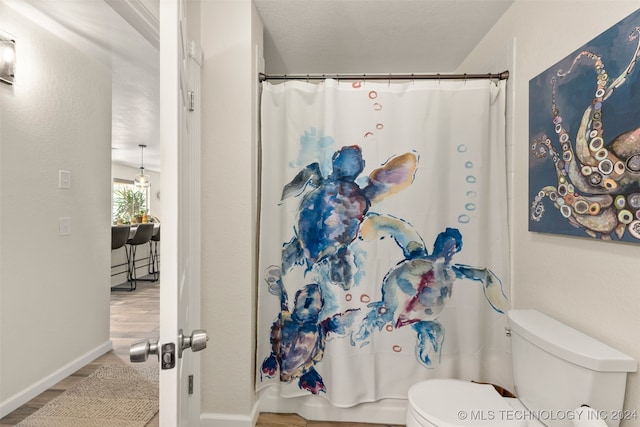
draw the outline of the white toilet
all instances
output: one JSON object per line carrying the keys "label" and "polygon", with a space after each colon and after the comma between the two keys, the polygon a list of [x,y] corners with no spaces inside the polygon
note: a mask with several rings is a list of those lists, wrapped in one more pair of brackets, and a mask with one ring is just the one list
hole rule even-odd
{"label": "white toilet", "polygon": [[462,426],[529,427],[566,427],[578,425],[588,417],[579,420],[573,411],[582,405],[587,405],[600,412],[608,427],[617,427],[625,414],[622,410],[625,392],[627,373],[637,371],[637,363],[634,359],[593,338],[586,335],[535,310],[513,310],[508,313],[510,328],[515,390],[518,399],[501,397],[491,385],[479,384],[455,379],[432,379],[415,384],[409,391],[406,421],[407,427],[425,427],[429,426],[446,427]]}

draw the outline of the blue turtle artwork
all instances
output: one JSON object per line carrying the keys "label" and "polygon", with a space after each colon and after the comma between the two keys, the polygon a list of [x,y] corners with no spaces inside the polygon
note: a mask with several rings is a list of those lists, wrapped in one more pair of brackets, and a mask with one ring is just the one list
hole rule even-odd
{"label": "blue turtle artwork", "polygon": [[[283,187],[280,204],[288,199],[300,198],[292,219],[293,237],[281,245],[280,265],[269,267],[264,271],[269,293],[279,298],[280,308],[270,330],[271,351],[260,366],[260,377],[274,378],[279,374],[280,382],[291,383],[296,379],[300,388],[314,394],[327,393],[327,386],[316,369],[323,358],[331,337],[350,337],[345,346],[361,349],[370,343],[378,331],[410,326],[416,333],[415,355],[421,365],[433,369],[440,356],[445,332],[438,318],[451,297],[453,286],[457,279],[467,279],[480,283],[489,304],[497,313],[505,313],[508,303],[499,279],[490,269],[453,263],[453,258],[462,248],[462,235],[457,228],[447,228],[438,235],[431,255],[417,230],[405,220],[371,209],[376,203],[413,185],[420,157],[413,151],[393,156],[365,176],[361,176],[366,167],[361,149],[358,145],[342,146],[322,163],[306,160],[297,164],[305,166]],[[363,242],[376,242],[389,236],[401,251],[401,256],[394,256],[394,266],[382,268],[383,278],[365,270],[375,256],[375,248],[369,255]],[[365,276],[368,281],[359,301],[352,300],[352,287],[362,286]],[[324,142],[317,158],[329,152],[328,137],[322,137]],[[291,310],[287,290],[296,292]],[[375,301],[367,300],[372,290],[379,296]],[[377,206],[381,209],[389,206],[382,203]],[[388,247],[395,254],[394,244]]]}
{"label": "blue turtle artwork", "polygon": [[273,267],[269,268],[267,280],[269,292],[280,299],[281,311],[271,328],[270,340],[272,348],[271,354],[262,362],[261,373],[268,377],[274,377],[278,371],[282,382],[288,383],[297,378],[299,387],[315,394],[327,391],[321,375],[315,370],[315,366],[323,357],[328,334],[345,335],[354,322],[358,309],[351,309],[320,320],[320,314],[324,304],[320,288],[317,284],[307,284],[296,292],[293,311],[289,310],[287,293],[283,284],[279,267]]}
{"label": "blue turtle artwork", "polygon": [[393,157],[380,167],[370,173],[365,185],[361,186],[355,180],[363,172],[365,165],[360,146],[354,145],[343,147],[334,153],[332,160],[332,171],[327,177],[322,176],[320,165],[316,162],[309,164],[294,177],[283,189],[282,200],[295,196],[302,196],[299,206],[293,238],[283,245],[281,269],[285,273],[296,265],[304,265],[307,272],[317,266],[325,266],[327,280],[348,290],[352,285],[354,274],[349,246],[357,236],[360,225],[372,204],[402,190],[411,184],[417,167],[418,156],[411,152]]}
{"label": "blue turtle artwork", "polygon": [[435,242],[433,252],[429,255],[422,238],[407,222],[391,216],[370,213],[362,224],[359,238],[363,240],[381,239],[390,235],[402,250],[404,259],[388,271],[382,282],[382,299],[368,304],[371,309],[362,322],[357,332],[352,333],[352,344],[366,345],[372,333],[390,323],[394,329],[410,325],[417,334],[415,355],[423,365],[430,368],[434,366],[434,359],[439,358],[445,332],[438,319],[452,293],[453,285],[456,279],[464,278],[482,283],[485,297],[494,310],[502,314],[507,310],[508,302],[499,279],[490,269],[452,263],[452,257],[462,249],[462,235],[457,228],[448,228],[439,234]]}

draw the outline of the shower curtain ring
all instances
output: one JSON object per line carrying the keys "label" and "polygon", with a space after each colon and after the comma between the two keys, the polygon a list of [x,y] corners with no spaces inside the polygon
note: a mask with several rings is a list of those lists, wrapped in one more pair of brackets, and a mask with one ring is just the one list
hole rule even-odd
{"label": "shower curtain ring", "polygon": [[389,73],[388,78],[388,87],[390,87],[391,75],[391,73]]}
{"label": "shower curtain ring", "polygon": [[437,73],[438,81],[439,86],[441,83],[441,74],[439,73]]}
{"label": "shower curtain ring", "polygon": [[307,74],[307,80],[306,80],[308,84],[309,82],[309,74]]}

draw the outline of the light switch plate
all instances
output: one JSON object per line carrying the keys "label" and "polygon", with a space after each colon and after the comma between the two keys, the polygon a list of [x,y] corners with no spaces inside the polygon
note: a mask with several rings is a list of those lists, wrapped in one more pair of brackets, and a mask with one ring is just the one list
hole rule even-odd
{"label": "light switch plate", "polygon": [[70,189],[71,187],[71,172],[69,171],[60,170],[59,173],[59,188],[64,189]]}
{"label": "light switch plate", "polygon": [[72,234],[71,233],[71,218],[60,218],[59,221],[59,232],[60,236],[64,236]]}

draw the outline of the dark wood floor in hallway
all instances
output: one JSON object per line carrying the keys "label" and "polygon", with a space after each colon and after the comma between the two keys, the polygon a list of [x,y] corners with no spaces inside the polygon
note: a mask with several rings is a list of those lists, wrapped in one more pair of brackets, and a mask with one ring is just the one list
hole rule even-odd
{"label": "dark wood floor in hallway", "polygon": [[[102,356],[53,386],[0,420],[0,427],[14,426],[72,386],[96,371],[100,366],[118,364],[132,364],[129,360],[129,346],[135,341],[159,336],[159,306],[160,299],[159,292],[160,282],[139,282],[136,290],[132,292],[124,291],[111,292],[111,301],[110,338],[113,343],[113,350]],[[256,427],[383,427],[388,425],[376,424],[342,423],[314,421],[308,421],[296,415],[290,414],[269,414],[260,414]],[[157,414],[146,426],[155,427],[159,426],[159,418]],[[141,366],[156,364],[156,359],[150,359]],[[137,362],[135,366],[142,365]]]}

